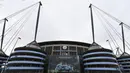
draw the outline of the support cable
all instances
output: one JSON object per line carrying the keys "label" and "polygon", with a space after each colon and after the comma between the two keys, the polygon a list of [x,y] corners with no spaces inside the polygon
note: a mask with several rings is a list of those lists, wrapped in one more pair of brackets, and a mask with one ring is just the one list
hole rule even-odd
{"label": "support cable", "polygon": [[[102,17],[106,22],[111,28],[122,42],[122,38],[120,37],[122,37],[120,33],[118,32],[117,31],[112,24],[108,22],[106,18],[103,17],[104,16],[100,14]],[[127,48],[129,49],[130,49],[130,48],[129,48],[130,44],[125,40]]]}
{"label": "support cable", "polygon": [[116,41],[113,36],[109,30],[106,26],[102,24],[104,26],[107,33],[111,40],[115,46],[115,47],[119,47],[118,43]]}
{"label": "support cable", "polygon": [[[114,45],[117,48],[112,51],[117,50],[116,52],[116,54],[119,53],[119,49],[121,52],[124,52],[120,48],[116,41],[108,29],[105,25],[103,25],[103,21],[102,20],[103,18],[101,18],[101,16],[99,16],[98,14],[97,15],[101,22],[102,22],[102,25],[105,27],[105,29],[109,37],[110,37],[111,40]],[[118,50],[117,49],[118,48]]]}
{"label": "support cable", "polygon": [[[28,9],[38,4],[40,2],[36,2],[38,3],[35,3],[29,6],[18,11],[10,15],[5,17],[6,18],[8,19],[14,16],[16,16],[16,15],[21,13],[22,12],[23,12]],[[0,21],[4,20],[5,19],[0,19]]]}
{"label": "support cable", "polygon": [[126,24],[124,24],[125,27],[130,30],[130,26]]}
{"label": "support cable", "polygon": [[118,46],[119,47],[118,43],[116,41],[113,36],[105,24],[104,26],[103,23],[104,25],[103,18],[101,18],[101,17],[95,10],[94,8],[94,10],[95,12],[97,17],[98,17],[106,31],[108,35],[112,41],[116,48]]}
{"label": "support cable", "polygon": [[[21,30],[25,26],[25,24],[28,20],[31,15],[31,13],[24,21],[19,27],[10,39],[8,42],[8,43],[6,43],[6,45],[4,46],[5,52],[7,51],[8,48],[19,33]],[[7,46],[7,48],[5,49],[6,46]],[[8,45],[8,46],[7,45]]]}
{"label": "support cable", "polygon": [[13,38],[23,26],[24,25],[20,25],[20,26],[14,33],[12,37],[11,35],[11,37],[7,43],[5,45],[3,49],[4,51],[5,48],[10,42]]}
{"label": "support cable", "polygon": [[15,48],[17,43],[19,42],[17,41],[22,39],[19,37],[18,37],[11,51],[10,50],[10,54],[12,54]]}
{"label": "support cable", "polygon": [[[97,14],[96,10],[95,12],[97,16],[100,20],[102,23],[102,24],[106,31],[112,42],[116,48],[118,47],[119,49],[119,45],[118,44],[109,30],[106,26],[107,25],[103,25],[104,23],[103,24],[103,19],[100,15],[99,17],[99,13]],[[121,48],[120,50],[122,51]]]}
{"label": "support cable", "polygon": [[[105,21],[109,26],[110,28],[111,26],[111,28],[116,34],[121,41],[122,41],[122,38],[120,37],[122,37],[117,31],[114,27],[113,25],[112,27],[112,24],[108,22],[106,18],[99,12],[97,11],[100,15]],[[129,45],[130,47],[130,44],[125,40],[127,48],[130,50]]]}
{"label": "support cable", "polygon": [[[12,43],[14,40],[20,32],[21,30],[24,27],[26,22],[27,22],[27,20],[22,23],[22,25],[19,27],[19,29],[15,32],[15,35],[11,38],[10,42],[8,42],[8,44],[6,45],[8,47],[3,49],[5,49],[5,53]],[[7,45],[8,45],[8,46]]]}
{"label": "support cable", "polygon": [[116,18],[104,11],[97,7],[98,6],[92,5],[94,7],[105,14],[113,19],[119,23],[123,22],[121,21],[120,20]]}
{"label": "support cable", "polygon": [[[92,6],[105,14],[114,20],[119,23],[123,22],[122,21],[111,15],[97,7],[98,6],[93,5]],[[125,27],[130,30],[130,25],[128,25],[124,23]]]}
{"label": "support cable", "polygon": [[[6,31],[5,29],[5,35],[3,36],[6,36],[10,31],[11,33],[12,28],[13,30],[15,26],[16,27],[26,16],[34,10],[34,8],[32,9],[27,12],[19,19],[15,22],[14,21],[14,25],[13,23]],[[1,37],[1,36],[0,35],[0,37]]]}

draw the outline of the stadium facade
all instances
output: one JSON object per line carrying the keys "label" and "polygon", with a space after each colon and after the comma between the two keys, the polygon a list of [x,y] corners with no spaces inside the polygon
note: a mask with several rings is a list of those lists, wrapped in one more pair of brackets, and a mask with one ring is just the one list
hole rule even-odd
{"label": "stadium facade", "polygon": [[[0,59],[0,66],[1,73],[130,73],[130,55],[125,53],[125,41],[123,36],[123,39],[124,53],[119,57],[118,58],[114,55],[112,50],[108,49],[102,47],[96,43],[95,44],[94,28],[93,19],[92,4],[90,4],[89,9],[90,7],[91,19],[92,31],[93,39],[93,43],[91,44],[81,42],[71,41],[50,41],[37,43],[36,41],[37,35],[38,25],[40,13],[41,2],[38,2],[39,5],[38,10],[36,25],[34,41],[26,45],[27,46],[19,47],[15,48],[14,52],[9,56],[8,56],[2,52],[3,39],[4,37],[5,25],[7,20],[5,17],[4,21],[4,25],[3,29],[1,42]],[[122,31],[123,33],[123,25],[122,27]],[[123,24],[122,21],[121,24]],[[124,37],[124,33],[121,34],[123,34]],[[22,9],[25,10],[27,9]]]}
{"label": "stadium facade", "polygon": [[82,66],[82,55],[86,50],[87,52],[89,45],[90,47],[90,44],[81,42],[67,41],[48,41],[50,42],[45,42],[39,43],[39,44],[43,50],[47,53],[48,57],[48,73],[81,73],[83,72],[82,68],[81,64]]}
{"label": "stadium facade", "polygon": [[[130,61],[125,62],[121,60],[127,60],[120,57],[121,58],[116,58],[116,57],[111,50],[104,48],[99,45],[95,43],[91,44],[81,42],[69,41],[54,41],[42,42],[38,43],[34,41],[23,47],[17,47],[12,54],[8,57],[6,57],[6,61],[4,58],[2,61],[6,63],[1,63],[1,73],[129,73],[129,68],[127,68],[127,71],[122,71],[127,67],[122,68],[122,64],[124,67],[124,65],[128,67],[129,66],[128,62]],[[127,64],[127,65],[125,64],[126,62]]]}

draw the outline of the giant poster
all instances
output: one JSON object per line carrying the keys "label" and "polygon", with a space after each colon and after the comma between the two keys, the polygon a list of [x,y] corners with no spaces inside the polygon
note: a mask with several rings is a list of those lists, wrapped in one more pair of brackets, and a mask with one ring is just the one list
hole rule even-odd
{"label": "giant poster", "polygon": [[49,56],[49,69],[48,67],[49,71],[47,72],[52,73],[66,73],[64,72],[70,73],[68,72],[74,73],[72,72],[77,73],[81,72],[80,71],[80,66],[79,57],[77,56]]}

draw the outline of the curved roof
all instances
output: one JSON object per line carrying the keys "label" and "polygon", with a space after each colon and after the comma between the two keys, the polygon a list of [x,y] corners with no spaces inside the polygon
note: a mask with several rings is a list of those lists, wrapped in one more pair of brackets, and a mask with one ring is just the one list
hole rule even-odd
{"label": "curved roof", "polygon": [[38,44],[41,46],[48,45],[59,44],[63,44],[76,45],[85,46],[90,47],[91,44],[83,42],[73,41],[64,41],[58,40],[60,41],[51,41],[39,42]]}

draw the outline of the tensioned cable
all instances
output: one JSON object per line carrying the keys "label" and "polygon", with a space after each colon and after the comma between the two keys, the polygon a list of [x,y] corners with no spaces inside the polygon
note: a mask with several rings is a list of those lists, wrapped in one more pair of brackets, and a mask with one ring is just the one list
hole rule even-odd
{"label": "tensioned cable", "polygon": [[[117,31],[114,27],[113,28],[111,27],[112,30],[115,32],[119,39],[122,41],[121,35]],[[130,44],[125,40],[127,48],[130,50],[130,48],[129,48]],[[110,23],[103,17],[103,15],[100,14],[109,26]],[[113,29],[115,29],[115,31]],[[128,45],[129,45],[129,46]]]}
{"label": "tensioned cable", "polygon": [[[122,37],[112,25],[104,18],[105,20],[108,24],[109,26],[110,24],[111,29],[115,32],[119,39],[122,41],[122,38],[120,37]],[[130,49],[130,48],[129,48],[130,44],[125,40],[127,48],[129,49]],[[129,46],[128,47],[128,45],[129,45]]]}
{"label": "tensioned cable", "polygon": [[[30,14],[31,15],[32,12]],[[28,15],[28,17],[30,16]],[[15,33],[13,34],[14,35]],[[22,25],[22,24],[20,26]],[[27,16],[26,17],[27,17]],[[27,18],[26,18],[27,19]],[[13,36],[12,36],[13,37]]]}
{"label": "tensioned cable", "polygon": [[[122,21],[113,16],[102,10],[94,5],[91,5],[102,12],[114,20],[119,23],[123,22]],[[124,24],[126,28],[130,30],[130,25],[127,25],[126,23],[122,23]]]}
{"label": "tensioned cable", "polygon": [[[122,40],[121,35],[118,31],[117,33],[117,31],[111,23],[109,22],[108,21],[103,15],[99,13],[106,22],[116,34],[120,39],[121,40]],[[130,47],[130,44],[125,40],[125,41]]]}
{"label": "tensioned cable", "polygon": [[119,23],[121,23],[121,21],[120,20],[116,18],[104,11],[94,5],[91,5],[102,12],[110,17],[115,20]]}
{"label": "tensioned cable", "polygon": [[[5,49],[5,47],[3,49],[5,49],[4,51],[6,52],[10,45],[11,45],[14,40],[17,36],[23,27],[24,25],[21,25],[17,31],[15,32],[15,35],[12,38],[9,43],[6,45],[8,47]],[[8,46],[7,45],[8,45]]]}
{"label": "tensioned cable", "polygon": [[[99,15],[103,18],[102,19],[106,20],[101,13],[97,11],[99,13],[97,14],[101,14]],[[122,40],[118,34],[117,30],[116,33],[114,30],[113,30],[118,36],[120,38],[121,42]],[[108,21],[105,23],[109,24]],[[116,30],[114,27],[112,29],[112,25],[111,28],[112,30],[114,28]],[[129,49],[128,45],[126,45],[128,48]],[[120,51],[122,52],[121,48]],[[128,43],[128,42],[127,41],[127,43]],[[119,45],[118,44],[118,46],[119,46]]]}
{"label": "tensioned cable", "polygon": [[130,30],[130,26],[126,24],[124,24],[126,28]]}
{"label": "tensioned cable", "polygon": [[106,31],[113,42],[113,43],[115,46],[115,47],[119,46],[114,38],[109,30],[106,25],[103,25],[104,23],[103,22],[103,18],[102,20],[101,16],[98,15],[94,8],[93,9],[96,14],[96,15],[100,20],[103,26],[104,26]]}
{"label": "tensioned cable", "polygon": [[120,48],[119,50],[123,53],[123,52]]}
{"label": "tensioned cable", "polygon": [[[13,35],[8,42],[7,44],[6,42],[6,44],[3,49],[4,49],[5,49],[5,52],[6,52],[8,48],[15,38],[19,33],[24,26],[27,21],[31,15],[32,13],[29,15],[28,16],[20,26]],[[8,44],[8,47],[6,49],[5,48]]]}
{"label": "tensioned cable", "polygon": [[[120,48],[116,41],[109,30],[108,29],[104,24],[103,26],[103,21],[101,17],[97,14],[98,17],[102,23],[103,27],[104,26],[107,33],[115,47],[117,48],[117,45],[119,49],[122,53],[123,52]],[[113,52],[115,50],[114,48]],[[117,49],[116,48],[116,50],[117,50]],[[116,52],[117,54],[117,51]]]}
{"label": "tensioned cable", "polygon": [[19,28],[20,29],[16,31],[15,34],[15,35],[10,42],[5,50],[5,53],[9,47],[17,36],[25,25],[25,24],[28,20],[31,15],[30,16],[26,18],[26,19]]}
{"label": "tensioned cable", "polygon": [[[119,20],[120,20],[114,17],[106,12],[97,7],[95,5],[91,5],[102,12],[114,20],[115,20],[116,22],[121,23],[122,21]],[[129,29],[130,30],[130,26],[124,23],[125,26],[127,27],[127,29]],[[127,42],[127,44],[130,44]],[[128,46],[127,47],[128,47]],[[128,49],[129,49],[129,48]]]}
{"label": "tensioned cable", "polygon": [[[36,3],[35,3],[29,6],[18,11],[10,15],[5,17],[6,19],[7,17],[7,19],[12,17],[28,9],[40,3],[38,2]],[[1,19],[0,20],[1,21],[5,18]]]}
{"label": "tensioned cable", "polygon": [[[11,33],[11,30],[19,24],[22,20],[23,19],[31,12],[35,9],[35,7],[31,9],[27,12],[19,19],[15,22],[14,21],[14,25],[13,23],[6,31],[5,29],[5,35],[3,36],[6,36],[10,31]],[[0,35],[0,37],[1,37],[1,36]]]}
{"label": "tensioned cable", "polygon": [[102,24],[105,28],[106,31],[112,42],[116,48],[119,47],[118,43],[116,41],[113,36],[109,30],[106,26],[107,25],[103,25],[104,24],[103,21],[103,17],[102,19],[100,15],[99,17],[99,13],[98,15],[97,12],[94,10],[95,11],[96,15],[100,20],[102,23]]}
{"label": "tensioned cable", "polygon": [[[115,48],[118,47],[119,47],[119,46],[114,38],[109,30],[106,26],[107,25],[103,25],[103,20],[100,18],[99,18],[102,23],[102,24],[108,35],[115,47]],[[114,52],[114,49],[113,50]]]}
{"label": "tensioned cable", "polygon": [[[116,34],[120,40],[122,41],[121,35],[117,32],[117,30],[114,28],[114,26],[112,26],[112,24],[110,24],[107,20],[102,14],[97,11],[100,15],[106,22]],[[130,44],[125,40],[127,48],[130,50],[130,48],[129,48]],[[129,46],[128,46],[129,45]]]}

